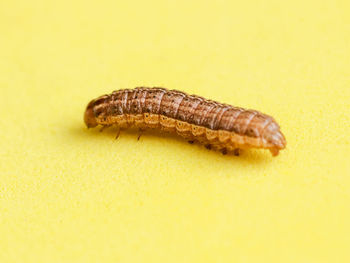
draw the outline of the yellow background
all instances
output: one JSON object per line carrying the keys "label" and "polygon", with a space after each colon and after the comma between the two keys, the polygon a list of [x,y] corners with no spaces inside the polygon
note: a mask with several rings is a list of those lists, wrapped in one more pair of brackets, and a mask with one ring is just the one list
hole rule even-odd
{"label": "yellow background", "polygon": [[[0,159],[0,262],[350,262],[350,1],[202,1],[43,1],[2,1],[0,5]],[[82,120],[84,108],[90,99],[120,88],[131,88],[141,85],[178,89],[235,105],[257,109],[274,116],[280,124],[288,142],[288,147],[275,159],[266,151],[248,151],[240,157],[226,156],[186,142],[173,136],[148,132],[137,142],[137,132],[123,133],[116,141],[114,129],[99,134],[98,129],[86,130]]]}

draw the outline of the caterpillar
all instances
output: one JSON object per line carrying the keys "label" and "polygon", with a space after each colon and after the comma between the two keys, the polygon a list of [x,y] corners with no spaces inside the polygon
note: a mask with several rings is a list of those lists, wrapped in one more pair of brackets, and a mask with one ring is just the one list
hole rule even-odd
{"label": "caterpillar", "polygon": [[238,156],[241,149],[257,148],[268,149],[273,156],[277,156],[280,150],[286,148],[286,140],[274,118],[255,110],[250,110],[221,103],[194,95],[189,95],[181,91],[155,87],[153,88],[139,87],[134,89],[123,89],[115,91],[108,95],[104,95],[92,100],[87,106],[84,115],[84,120],[87,127],[91,128],[101,125],[103,129],[115,124],[118,128],[118,137],[120,130],[135,126],[141,131],[151,128],[175,133],[186,139],[191,143],[195,141],[205,145],[209,149],[221,150],[223,154],[231,152]]}

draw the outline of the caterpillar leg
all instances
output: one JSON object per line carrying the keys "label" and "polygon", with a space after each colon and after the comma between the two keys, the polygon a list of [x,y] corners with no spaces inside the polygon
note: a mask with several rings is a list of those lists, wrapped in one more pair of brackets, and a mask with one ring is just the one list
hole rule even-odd
{"label": "caterpillar leg", "polygon": [[236,148],[233,150],[233,154],[236,156],[240,156],[241,152],[241,149],[240,148]]}
{"label": "caterpillar leg", "polygon": [[206,148],[209,150],[213,149],[212,148],[212,145],[210,144],[206,144],[205,147]]}
{"label": "caterpillar leg", "polygon": [[273,156],[277,156],[279,153],[279,149],[277,148],[271,148],[269,149],[272,155]]}
{"label": "caterpillar leg", "polygon": [[221,151],[223,155],[226,155],[227,153],[227,149],[225,148],[224,147]]}
{"label": "caterpillar leg", "polygon": [[118,138],[120,134],[120,130],[122,129],[118,128],[117,133],[115,139],[119,139]]}
{"label": "caterpillar leg", "polygon": [[111,126],[112,125],[105,125],[103,126],[102,126],[100,130],[99,131],[99,132],[103,132],[103,131]]}
{"label": "caterpillar leg", "polygon": [[146,132],[146,129],[144,128],[139,128],[139,132],[137,140],[139,140],[142,135],[145,130]]}
{"label": "caterpillar leg", "polygon": [[189,140],[188,142],[189,144],[193,144],[194,142],[194,140]]}

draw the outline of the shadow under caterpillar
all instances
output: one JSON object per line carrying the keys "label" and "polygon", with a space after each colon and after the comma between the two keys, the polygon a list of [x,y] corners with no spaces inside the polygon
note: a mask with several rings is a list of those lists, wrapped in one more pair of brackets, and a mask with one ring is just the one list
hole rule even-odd
{"label": "shadow under caterpillar", "polygon": [[118,137],[120,130],[135,126],[139,128],[141,132],[148,128],[157,129],[178,134],[192,143],[196,141],[204,145],[209,149],[221,150],[224,154],[231,152],[238,156],[240,149],[259,148],[270,150],[273,156],[277,156],[280,150],[286,148],[286,140],[277,123],[272,117],[255,110],[249,110],[213,101],[194,95],[189,95],[183,92],[175,90],[168,90],[164,88],[152,88],[141,87],[133,89],[124,89],[115,91],[108,95],[101,96],[93,100],[88,104],[84,116],[85,123],[89,129],[101,124],[103,129],[115,124],[118,128]]}

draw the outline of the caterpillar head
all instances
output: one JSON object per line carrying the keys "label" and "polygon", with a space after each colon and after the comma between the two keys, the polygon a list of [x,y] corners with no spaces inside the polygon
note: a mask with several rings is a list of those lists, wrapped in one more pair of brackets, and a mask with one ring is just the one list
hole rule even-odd
{"label": "caterpillar head", "polygon": [[84,116],[84,121],[87,127],[90,128],[96,127],[98,124],[96,120],[93,108],[94,108],[95,104],[95,100],[92,100],[88,105],[85,111]]}

